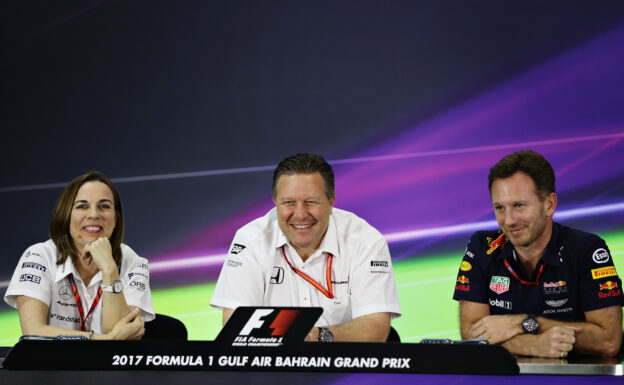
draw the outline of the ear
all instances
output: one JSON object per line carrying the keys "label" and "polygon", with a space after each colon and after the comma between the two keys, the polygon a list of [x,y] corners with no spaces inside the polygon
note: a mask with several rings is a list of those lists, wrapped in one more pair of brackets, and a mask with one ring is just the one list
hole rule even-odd
{"label": "ear", "polygon": [[546,197],[546,198],[544,202],[545,210],[548,216],[552,216],[553,215],[557,205],[558,200],[557,195],[553,192]]}
{"label": "ear", "polygon": [[335,194],[329,201],[330,207],[330,214],[331,212],[331,207],[332,209],[336,200]]}

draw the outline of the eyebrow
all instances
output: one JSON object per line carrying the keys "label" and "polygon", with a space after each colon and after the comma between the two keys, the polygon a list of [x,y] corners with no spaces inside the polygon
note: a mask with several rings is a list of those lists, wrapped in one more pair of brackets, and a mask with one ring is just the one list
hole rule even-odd
{"label": "eyebrow", "polygon": [[[107,198],[103,198],[98,201],[98,203],[105,202],[110,202],[112,205],[113,201]],[[78,200],[74,202],[74,205],[78,203],[88,203],[88,201],[86,200]]]}

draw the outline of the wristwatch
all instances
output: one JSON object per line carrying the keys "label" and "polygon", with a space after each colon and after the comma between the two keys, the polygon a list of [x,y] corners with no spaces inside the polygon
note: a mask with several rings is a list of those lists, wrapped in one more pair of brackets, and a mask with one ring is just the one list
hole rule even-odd
{"label": "wristwatch", "polygon": [[103,292],[108,292],[117,294],[118,293],[122,292],[123,288],[123,284],[120,280],[116,280],[110,284],[106,285],[101,285],[101,288]]}
{"label": "wristwatch", "polygon": [[334,337],[332,332],[326,327],[318,327],[319,331],[319,334],[318,338],[319,342],[332,342],[334,341]]}
{"label": "wristwatch", "polygon": [[527,315],[527,316],[521,323],[522,328],[524,332],[525,333],[530,334],[534,334],[536,333],[539,326],[539,323],[536,315],[528,314]]}

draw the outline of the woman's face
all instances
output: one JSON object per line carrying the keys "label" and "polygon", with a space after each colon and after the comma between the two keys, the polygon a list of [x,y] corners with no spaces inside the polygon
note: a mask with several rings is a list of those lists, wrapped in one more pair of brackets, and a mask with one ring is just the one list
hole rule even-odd
{"label": "woman's face", "polygon": [[101,237],[106,237],[110,239],[115,227],[116,221],[115,203],[112,191],[106,184],[98,181],[91,181],[83,184],[80,188],[73,203],[71,214],[70,228],[70,232],[76,252],[80,255],[85,244],[91,241],[95,241]]}

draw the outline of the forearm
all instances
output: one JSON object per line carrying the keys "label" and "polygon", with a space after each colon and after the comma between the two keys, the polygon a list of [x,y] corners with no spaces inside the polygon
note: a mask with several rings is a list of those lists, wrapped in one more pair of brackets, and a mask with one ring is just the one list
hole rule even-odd
{"label": "forearm", "polygon": [[[102,324],[103,330],[106,334],[111,331],[116,323],[123,317],[132,311],[135,307],[127,305],[123,292],[119,293],[102,292]],[[115,268],[112,272],[102,273],[102,285],[110,284],[119,279],[119,274]]]}
{"label": "forearm", "polygon": [[513,355],[526,356],[545,356],[539,352],[537,348],[538,343],[538,339],[537,335],[529,334],[519,334],[500,344]]}
{"label": "forearm", "polygon": [[26,328],[22,325],[22,331],[23,335],[34,335],[52,337],[63,335],[80,336],[84,336],[96,340],[106,340],[111,339],[111,336],[102,334],[93,333],[93,335],[89,332],[62,328],[57,326],[49,325],[43,325],[36,327],[32,327]]}
{"label": "forearm", "polygon": [[[576,340],[574,344],[574,351],[578,353],[594,355],[612,356],[616,354],[619,350],[622,339],[622,332],[621,327],[611,328],[605,327],[593,322],[565,322],[548,319],[549,318],[537,317],[540,324],[539,333],[545,332],[555,326],[565,326],[578,328],[582,330],[575,335]],[[616,324],[621,326],[621,321]]]}
{"label": "forearm", "polygon": [[388,336],[390,328],[390,313],[376,313],[359,317],[349,322],[339,325],[328,327],[334,336],[334,341],[365,342],[385,342]]}

